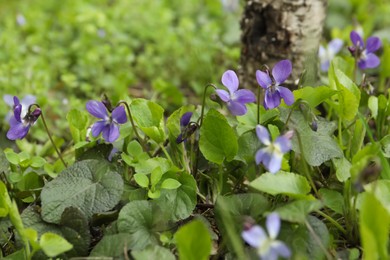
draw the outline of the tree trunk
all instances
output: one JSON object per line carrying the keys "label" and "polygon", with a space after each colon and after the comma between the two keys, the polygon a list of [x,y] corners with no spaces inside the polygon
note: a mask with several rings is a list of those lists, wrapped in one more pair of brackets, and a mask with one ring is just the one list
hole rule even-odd
{"label": "tree trunk", "polygon": [[326,0],[247,0],[241,23],[242,34],[241,39],[242,44],[240,66],[239,70],[240,76],[240,81],[243,87],[254,88],[258,85],[256,81],[255,72],[264,65],[268,65],[271,69],[275,63],[284,59],[289,59],[293,64],[293,71],[288,83],[292,84],[297,81],[304,70],[306,70],[305,82],[314,81],[317,74],[317,66],[316,59],[322,32],[323,23],[325,19],[326,11]]}

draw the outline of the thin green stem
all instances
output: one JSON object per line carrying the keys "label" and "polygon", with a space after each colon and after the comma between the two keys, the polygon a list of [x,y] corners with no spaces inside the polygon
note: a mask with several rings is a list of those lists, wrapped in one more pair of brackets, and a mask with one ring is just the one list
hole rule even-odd
{"label": "thin green stem", "polygon": [[118,105],[123,104],[125,107],[129,116],[130,121],[135,134],[143,149],[149,156],[149,157],[153,157],[152,156],[146,146],[145,140],[142,138],[140,136],[137,130],[137,128],[133,119],[133,117],[131,111],[127,102],[125,101],[120,101],[118,104]]}
{"label": "thin green stem", "polygon": [[261,91],[261,87],[258,87],[257,98],[257,124],[260,124],[260,101]]}
{"label": "thin green stem", "polygon": [[206,98],[207,91],[209,87],[213,87],[214,89],[218,89],[217,88],[214,84],[210,83],[207,85],[206,85],[203,96],[202,105],[201,114],[199,120],[198,118],[199,124],[199,128],[201,127],[203,120],[204,114],[204,110],[205,106]]}
{"label": "thin green stem", "polygon": [[172,164],[173,166],[174,164],[169,154],[163,145],[159,144],[160,147],[163,152],[167,158]]}
{"label": "thin green stem", "polygon": [[304,166],[304,171],[309,182],[317,197],[318,197],[318,191],[314,183],[310,173],[306,159],[304,153],[303,145],[302,142],[301,137],[298,131],[296,129],[293,133],[297,135],[298,142],[302,158],[304,162],[303,164]]}
{"label": "thin green stem", "polygon": [[333,259],[332,255],[328,252],[321,240],[317,234],[313,229],[309,222],[306,219],[305,224],[314,239],[324,253],[327,259],[329,260]]}
{"label": "thin green stem", "polygon": [[347,232],[338,222],[328,215],[323,212],[319,210],[317,211],[316,212],[316,213],[323,217],[331,223],[339,230],[345,235],[347,234]]}
{"label": "thin green stem", "polygon": [[[41,109],[41,113],[40,116],[44,125],[46,132],[51,142],[51,143],[55,150],[58,156],[65,167],[66,169],[67,167],[67,165],[63,158],[54,142],[54,141],[47,125],[44,115],[43,111]],[[34,106],[40,108],[39,105],[35,104],[34,104],[29,107]]]}

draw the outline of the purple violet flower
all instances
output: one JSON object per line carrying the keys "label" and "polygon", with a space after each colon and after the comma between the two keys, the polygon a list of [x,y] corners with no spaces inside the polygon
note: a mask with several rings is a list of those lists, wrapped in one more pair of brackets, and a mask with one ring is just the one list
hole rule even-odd
{"label": "purple violet flower", "polygon": [[22,139],[26,136],[31,126],[34,124],[41,114],[41,110],[40,108],[36,108],[31,112],[27,111],[22,117],[23,106],[20,102],[18,98],[15,96],[13,98],[13,117],[12,115],[9,121],[10,125],[10,128],[7,133],[7,138],[11,140]]}
{"label": "purple violet flower", "polygon": [[382,45],[381,40],[377,37],[369,37],[366,42],[366,46],[360,34],[353,30],[350,34],[350,38],[354,46],[351,46],[348,48],[351,53],[357,60],[359,68],[363,70],[369,68],[373,68],[377,67],[380,63],[380,59],[374,54]]}
{"label": "purple violet flower", "polygon": [[[33,95],[25,95],[21,101],[20,99],[20,104],[22,105],[21,118],[24,118],[27,113],[29,106],[35,103],[36,103],[36,97]],[[6,93],[3,97],[4,102],[13,110],[15,105],[14,104],[14,96],[7,94]],[[4,120],[9,121],[11,117],[12,115],[13,117],[13,112],[9,112],[6,116]]]}
{"label": "purple violet flower", "polygon": [[321,71],[325,72],[328,71],[330,64],[331,61],[342,48],[343,46],[343,41],[340,39],[333,39],[333,40],[329,42],[327,48],[326,48],[321,45],[320,44],[319,51],[318,56],[319,56],[321,68]]}
{"label": "purple violet flower", "polygon": [[239,85],[239,81],[237,76],[235,72],[230,69],[223,74],[222,79],[222,83],[230,92],[220,89],[215,90],[217,94],[221,99],[222,101],[226,102],[229,110],[233,115],[240,116],[246,114],[247,110],[245,103],[250,103],[256,101],[255,95],[249,90],[242,89],[238,90]]}
{"label": "purple violet flower", "polygon": [[176,141],[177,144],[179,144],[186,141],[188,137],[189,137],[195,132],[198,127],[198,124],[194,122],[190,122],[190,120],[192,116],[193,113],[191,112],[186,112],[181,116],[180,123],[181,132],[177,138]]}
{"label": "purple violet flower", "polygon": [[93,100],[87,102],[86,107],[87,111],[92,115],[102,120],[99,121],[93,124],[91,131],[93,136],[96,137],[102,133],[103,137],[106,141],[111,143],[115,141],[120,136],[119,129],[119,124],[123,124],[127,122],[127,117],[123,106],[119,106],[115,108],[112,112],[110,117],[105,106],[102,102]]}
{"label": "purple violet flower", "polygon": [[291,144],[291,140],[293,133],[291,130],[284,135],[277,137],[275,141],[272,144],[268,130],[264,127],[260,125],[256,125],[256,133],[259,140],[267,147],[257,150],[255,157],[256,164],[262,163],[265,167],[270,173],[274,174],[280,170],[282,161],[283,155],[291,150],[292,145]]}
{"label": "purple violet flower", "polygon": [[288,60],[283,60],[276,63],[272,71],[272,76],[268,70],[264,72],[260,70],[256,70],[256,77],[259,85],[266,90],[265,95],[264,107],[267,109],[272,109],[278,107],[283,99],[287,105],[292,105],[294,102],[294,97],[291,91],[287,88],[280,85],[288,78],[292,71],[292,63]]}
{"label": "purple violet flower", "polygon": [[276,260],[280,256],[285,258],[289,258],[291,256],[291,252],[285,243],[279,240],[276,240],[280,230],[281,223],[279,215],[276,213],[272,213],[267,216],[266,223],[267,230],[268,236],[264,229],[258,225],[255,225],[246,230],[243,231],[241,235],[245,242],[251,246],[257,249],[257,252],[261,260]]}

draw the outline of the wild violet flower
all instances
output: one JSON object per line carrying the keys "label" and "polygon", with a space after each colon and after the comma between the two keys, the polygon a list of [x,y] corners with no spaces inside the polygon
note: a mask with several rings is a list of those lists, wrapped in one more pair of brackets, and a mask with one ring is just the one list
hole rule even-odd
{"label": "wild violet flower", "polygon": [[352,55],[356,58],[358,63],[358,67],[363,70],[365,69],[377,67],[380,63],[380,59],[374,54],[382,45],[381,40],[377,37],[369,37],[365,44],[360,34],[353,30],[350,34],[350,38],[353,44],[353,45],[348,48]]}
{"label": "wild violet flower", "polygon": [[28,111],[22,117],[23,106],[20,102],[18,98],[15,95],[13,98],[13,114],[9,120],[10,126],[10,128],[7,133],[7,138],[11,140],[22,139],[26,136],[31,126],[34,124],[41,114],[41,109],[39,108],[35,108],[32,112]]}
{"label": "wild violet flower", "polygon": [[238,116],[246,114],[247,110],[245,103],[250,103],[256,101],[255,95],[249,90],[242,89],[238,90],[239,82],[238,78],[235,72],[230,69],[223,74],[222,79],[222,84],[230,91],[228,92],[221,89],[217,89],[216,92],[223,102],[227,103],[227,107],[232,114]]}
{"label": "wild violet flower", "polygon": [[190,122],[190,120],[192,116],[193,113],[191,112],[187,112],[183,114],[180,120],[181,133],[179,135],[176,140],[176,143],[179,144],[184,141],[186,141],[188,137],[189,137],[195,132],[198,127],[198,124],[194,122]]}
{"label": "wild violet flower", "polygon": [[[20,104],[22,105],[21,118],[24,118],[27,113],[29,106],[35,103],[36,103],[36,97],[33,95],[25,95],[21,101],[20,99]],[[4,102],[13,110],[15,105],[14,104],[14,96],[6,94],[3,97]],[[9,112],[6,116],[6,121],[9,121],[11,117],[12,115],[13,117],[13,112]]]}
{"label": "wild violet flower", "polygon": [[342,48],[343,46],[343,41],[340,39],[334,39],[328,43],[327,49],[321,45],[320,44],[319,51],[318,56],[319,56],[321,71],[325,72],[328,71],[330,64],[331,61]]}
{"label": "wild violet flower", "polygon": [[267,230],[268,236],[264,229],[258,225],[255,225],[246,230],[243,231],[241,235],[245,242],[251,246],[257,249],[257,252],[261,260],[277,260],[279,256],[286,258],[288,258],[291,256],[291,252],[285,243],[279,240],[276,240],[280,230],[281,223],[279,215],[276,213],[272,213],[267,216],[266,223]]}
{"label": "wild violet flower", "polygon": [[119,124],[123,124],[127,122],[127,118],[125,110],[123,106],[118,106],[111,112],[111,116],[108,114],[106,106],[100,101],[91,100],[87,102],[86,107],[87,111],[92,115],[102,120],[99,121],[93,124],[91,131],[93,136],[96,137],[102,133],[103,137],[106,141],[111,143],[118,139],[119,135],[120,135],[119,130]]}
{"label": "wild violet flower", "polygon": [[292,63],[288,60],[283,60],[275,64],[272,70],[272,74],[271,76],[269,70],[263,71],[257,69],[256,74],[257,81],[260,86],[265,89],[265,96],[264,107],[267,109],[272,109],[278,107],[283,99],[287,105],[292,105],[294,102],[294,97],[291,91],[287,88],[280,85],[288,78],[292,71]]}
{"label": "wild violet flower", "polygon": [[256,132],[258,139],[267,147],[259,149],[256,153],[255,158],[256,164],[262,163],[265,167],[270,173],[274,174],[280,170],[282,161],[283,155],[291,150],[291,140],[293,133],[291,130],[284,135],[277,137],[275,141],[272,144],[268,130],[264,127],[260,125],[256,125]]}

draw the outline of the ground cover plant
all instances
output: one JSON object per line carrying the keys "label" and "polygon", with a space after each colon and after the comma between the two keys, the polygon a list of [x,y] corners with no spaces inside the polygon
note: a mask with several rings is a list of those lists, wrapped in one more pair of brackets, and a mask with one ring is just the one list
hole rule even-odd
{"label": "ground cover plant", "polygon": [[[314,86],[303,85],[305,72],[293,88],[286,88],[295,65],[285,58],[274,65],[264,64],[253,76],[259,84],[250,89],[242,87],[235,68],[237,46],[222,23],[225,13],[234,16],[234,6],[213,5],[211,0],[204,6],[192,1],[177,14],[171,12],[169,0],[153,5],[147,1],[133,1],[134,6],[150,13],[144,16],[135,11],[133,15],[152,28],[167,28],[166,32],[149,31],[139,27],[128,29],[121,22],[128,21],[126,1],[69,1],[60,6],[39,0],[28,12],[29,5],[10,4],[12,12],[3,21],[10,31],[0,33],[0,41],[7,51],[1,53],[0,80],[3,93],[0,157],[0,231],[1,257],[8,259],[177,259],[388,259],[390,216],[390,130],[388,124],[390,105],[388,94],[390,71],[389,33],[384,28],[390,21],[364,16],[363,6],[373,8],[368,2],[348,2],[347,8],[361,24],[336,27],[333,21],[345,22],[345,11],[337,11],[340,3],[330,3],[331,18],[326,25],[329,42],[318,49],[319,83]],[[195,31],[189,17],[204,25],[195,44],[189,31]],[[187,51],[184,42],[199,51],[196,61],[184,55]],[[137,98],[128,85],[140,85],[148,90]],[[49,11],[59,19],[54,21],[42,13],[41,9]],[[389,10],[390,5],[379,2],[376,10]],[[213,67],[205,64],[219,58],[224,59]],[[161,39],[161,46],[143,44]],[[177,93],[186,86],[190,94]],[[216,42],[209,43],[206,37],[215,37]],[[227,38],[210,36],[210,32]],[[49,32],[40,35],[34,31]],[[158,14],[159,20],[150,18]]]}

